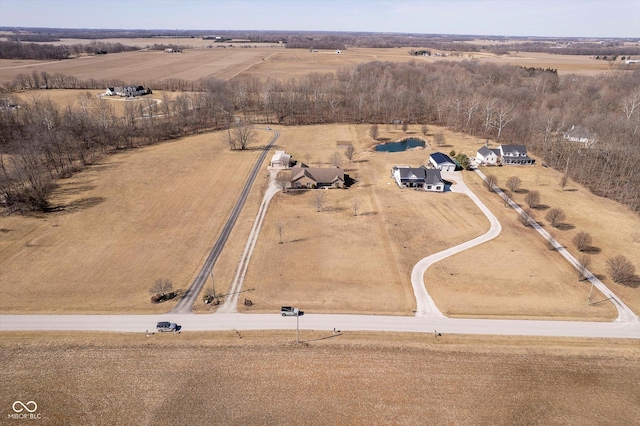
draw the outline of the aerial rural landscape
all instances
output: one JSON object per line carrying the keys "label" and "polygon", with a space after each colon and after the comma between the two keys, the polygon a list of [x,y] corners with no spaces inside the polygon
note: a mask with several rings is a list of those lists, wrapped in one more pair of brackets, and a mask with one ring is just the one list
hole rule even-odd
{"label": "aerial rural landscape", "polygon": [[38,21],[19,21],[14,0],[0,0],[0,109],[0,412],[7,424],[35,421],[45,424],[279,424],[290,420],[314,424],[635,424],[640,418],[640,65],[640,37],[591,35],[441,35],[427,31],[320,30],[262,29],[197,30],[150,23],[123,29],[78,29],[109,25],[40,25]]}

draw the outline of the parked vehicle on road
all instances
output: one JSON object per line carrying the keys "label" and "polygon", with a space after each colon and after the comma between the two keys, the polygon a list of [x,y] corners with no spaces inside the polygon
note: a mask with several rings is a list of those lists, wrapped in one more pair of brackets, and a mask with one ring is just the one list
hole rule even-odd
{"label": "parked vehicle on road", "polygon": [[281,314],[283,317],[288,316],[300,316],[304,315],[304,312],[299,310],[298,308],[284,306],[282,307],[281,308]]}
{"label": "parked vehicle on road", "polygon": [[166,322],[168,321],[157,322],[157,326],[156,328],[158,332],[174,332],[178,331],[179,327],[176,323]]}

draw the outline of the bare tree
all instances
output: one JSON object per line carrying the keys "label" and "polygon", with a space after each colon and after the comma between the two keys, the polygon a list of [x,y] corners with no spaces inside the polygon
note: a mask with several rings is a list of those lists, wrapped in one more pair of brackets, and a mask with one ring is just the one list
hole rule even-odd
{"label": "bare tree", "polygon": [[355,153],[355,149],[353,145],[348,145],[345,150],[345,155],[350,162],[352,161]]}
{"label": "bare tree", "polygon": [[426,138],[428,131],[428,126],[425,124],[424,123],[421,127],[421,132]]}
{"label": "bare tree", "polygon": [[550,250],[556,250],[556,241],[555,236],[553,233],[549,233],[549,237],[546,242],[547,248]]}
{"label": "bare tree", "polygon": [[310,153],[306,153],[304,157],[305,159],[306,164],[309,165],[310,163],[311,155]]}
{"label": "bare tree", "polygon": [[488,191],[492,192],[497,187],[498,179],[495,175],[486,175],[484,182],[484,186],[486,187]]}
{"label": "bare tree", "polygon": [[278,188],[284,192],[286,192],[286,189],[290,182],[291,177],[291,173],[288,171],[286,171],[282,170],[284,171],[279,171],[277,175],[276,176],[275,183]]}
{"label": "bare tree", "polygon": [[321,212],[323,210],[325,198],[325,194],[323,190],[317,190],[313,192],[312,202],[317,212]]}
{"label": "bare tree", "polygon": [[591,265],[591,257],[587,254],[583,254],[579,257],[578,262],[579,262],[578,269],[578,281],[582,281],[589,278],[588,268],[589,269]]}
{"label": "bare tree", "polygon": [[403,133],[405,133],[406,134],[408,130],[409,125],[408,124],[407,120],[403,120],[402,129]]}
{"label": "bare tree", "polygon": [[551,208],[547,213],[544,218],[555,228],[556,228],[562,225],[566,219],[566,216],[563,210],[559,208]]}
{"label": "bare tree", "polygon": [[586,232],[581,231],[576,234],[572,239],[573,244],[575,245],[579,252],[582,252],[590,249],[592,242],[592,238],[590,234]]}
{"label": "bare tree", "polygon": [[377,140],[379,136],[379,129],[377,124],[372,124],[369,130],[369,135],[370,135],[372,139]]}
{"label": "bare tree", "polygon": [[525,201],[530,208],[536,208],[539,204],[540,206],[540,193],[537,191],[529,191],[525,197]]}
{"label": "bare tree", "polygon": [[632,283],[635,277],[635,267],[624,255],[618,255],[608,259],[606,263],[606,270],[615,283],[629,284]]}
{"label": "bare tree", "polygon": [[437,146],[441,146],[445,144],[446,143],[446,139],[443,133],[442,132],[438,132],[438,133],[434,135],[434,141],[436,142]]}
{"label": "bare tree", "polygon": [[559,184],[564,191],[564,187],[565,188],[569,181],[569,176],[566,174],[564,174],[561,178],[559,182]]}
{"label": "bare tree", "polygon": [[155,294],[159,294],[163,297],[169,293],[173,290],[173,284],[171,280],[164,278],[158,278],[154,283],[150,289],[150,293]]}
{"label": "bare tree", "polygon": [[511,195],[512,195],[509,190],[504,190],[502,193],[501,197],[502,197],[504,204],[505,207],[509,207],[510,205],[509,200],[510,202]]}
{"label": "bare tree", "polygon": [[352,200],[353,215],[357,217],[358,213],[360,205],[360,201],[358,197],[354,197]]}
{"label": "bare tree", "polygon": [[519,189],[522,182],[520,178],[516,176],[512,176],[507,179],[506,184],[506,185],[509,189],[515,193],[517,193]]}
{"label": "bare tree", "polygon": [[519,222],[526,227],[531,227],[535,221],[532,211],[529,209],[525,209],[520,213],[519,218]]}
{"label": "bare tree", "polygon": [[253,127],[250,123],[242,122],[238,122],[235,126],[230,134],[229,138],[229,142],[232,148],[232,149],[236,149],[245,150],[250,143],[255,139],[255,130],[254,132]]}

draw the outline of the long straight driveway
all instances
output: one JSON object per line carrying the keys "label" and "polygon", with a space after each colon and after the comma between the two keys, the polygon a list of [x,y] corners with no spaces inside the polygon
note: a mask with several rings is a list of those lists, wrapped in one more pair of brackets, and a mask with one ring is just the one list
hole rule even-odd
{"label": "long straight driveway", "polygon": [[183,297],[170,313],[177,314],[188,314],[193,312],[193,305],[211,272],[216,261],[224,247],[225,244],[242,209],[257,175],[261,168],[267,154],[280,135],[278,131],[272,131],[274,135],[270,142],[266,145],[255,164],[235,205],[228,220],[223,229],[221,234],[213,247],[200,272]]}

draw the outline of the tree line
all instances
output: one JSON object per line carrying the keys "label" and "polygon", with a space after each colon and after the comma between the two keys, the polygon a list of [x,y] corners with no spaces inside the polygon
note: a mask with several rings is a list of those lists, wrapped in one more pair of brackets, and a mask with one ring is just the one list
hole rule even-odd
{"label": "tree line", "polygon": [[127,46],[120,43],[111,43],[95,41],[85,44],[61,45],[30,43],[26,43],[15,41],[0,41],[0,59],[60,60],[76,57],[82,54],[94,55],[139,50],[139,48],[134,46]]}
{"label": "tree line", "polygon": [[[70,134],[91,152],[97,147],[133,146],[137,144],[232,125],[229,115],[234,114],[249,123],[275,123],[283,125],[304,125],[326,123],[390,123],[399,120],[404,123],[439,125],[475,136],[480,142],[490,138],[498,143],[524,144],[547,165],[559,169],[597,194],[612,198],[640,212],[640,71],[591,77],[573,75],[561,76],[547,70],[533,70],[506,65],[484,64],[473,61],[449,62],[403,63],[373,62],[340,68],[336,73],[312,73],[304,77],[283,81],[242,76],[226,82],[209,79],[190,81],[171,79],[143,84],[154,89],[194,91],[161,103],[162,116],[146,117],[154,108],[135,112],[133,105],[125,118],[118,118],[103,105],[97,117],[91,117],[92,111],[80,112],[67,109],[58,113],[61,121],[53,128],[60,130],[75,120],[81,120],[83,126],[74,126],[62,134]],[[5,138],[4,147],[21,145],[39,135],[57,133],[43,128],[42,107],[30,106],[10,115],[15,123],[2,124],[2,132],[13,136]],[[587,144],[568,141],[564,135],[574,126],[582,126],[598,136]],[[63,162],[55,149],[46,155],[48,165]],[[55,144],[55,139],[38,137],[38,144],[46,153],[46,140]],[[76,129],[85,129],[92,137],[86,137]],[[46,110],[53,111],[56,107],[49,105]],[[14,141],[19,136],[21,143]]]}

